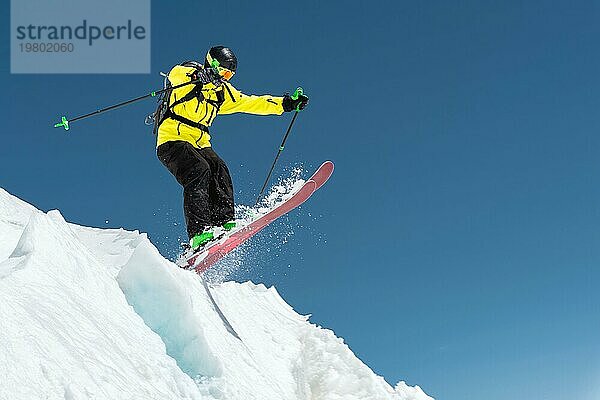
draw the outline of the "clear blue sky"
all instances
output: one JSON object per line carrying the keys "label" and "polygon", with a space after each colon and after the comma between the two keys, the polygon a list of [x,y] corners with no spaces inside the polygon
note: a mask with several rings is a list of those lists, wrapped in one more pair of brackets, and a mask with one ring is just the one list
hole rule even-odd
{"label": "clear blue sky", "polygon": [[[181,189],[154,156],[154,139],[142,120],[155,104],[149,101],[74,125],[69,133],[49,127],[59,115],[77,115],[161,87],[158,72],[189,58],[201,59],[212,44],[232,46],[240,62],[233,84],[247,92],[280,94],[302,84],[312,100],[300,117],[275,175],[298,163],[311,170],[327,158],[337,163],[334,177],[303,209],[266,231],[252,246],[237,280],[252,280],[274,285],[297,312],[314,314],[311,320],[342,335],[357,355],[392,384],[401,379],[420,385],[435,398],[451,400],[557,399],[600,399],[600,171],[598,167],[600,115],[599,3],[594,1],[524,2],[519,1],[343,2],[176,2],[152,3],[152,75],[9,75],[8,25],[2,27],[2,145],[0,149],[0,186],[44,210],[59,208],[69,221],[85,225],[145,230],[164,254],[172,254],[182,233]],[[221,117],[214,125],[213,146],[230,165],[239,202],[250,203],[262,183],[290,117],[261,117],[238,115]],[[288,244],[265,248],[292,229]]]}

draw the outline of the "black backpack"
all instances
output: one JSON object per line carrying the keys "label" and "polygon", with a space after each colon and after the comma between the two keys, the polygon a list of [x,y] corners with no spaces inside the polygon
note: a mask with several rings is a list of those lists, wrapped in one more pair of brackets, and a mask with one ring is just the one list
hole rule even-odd
{"label": "black backpack", "polygon": [[197,98],[202,101],[204,97],[201,90],[205,83],[212,83],[219,87],[222,83],[220,76],[213,71],[212,68],[205,69],[202,64],[196,61],[188,61],[178,64],[182,66],[195,68],[194,72],[188,74],[190,81],[199,81],[193,85],[193,89],[184,96],[171,104],[169,104],[172,91],[172,85],[168,78],[167,74],[160,72],[164,78],[163,87],[164,90],[156,102],[158,102],[156,110],[147,116],[145,120],[146,125],[153,125],[153,134],[157,135],[161,123],[168,118],[172,118],[182,123],[202,130],[208,132],[208,127],[204,125],[176,114],[172,110],[175,105]]}

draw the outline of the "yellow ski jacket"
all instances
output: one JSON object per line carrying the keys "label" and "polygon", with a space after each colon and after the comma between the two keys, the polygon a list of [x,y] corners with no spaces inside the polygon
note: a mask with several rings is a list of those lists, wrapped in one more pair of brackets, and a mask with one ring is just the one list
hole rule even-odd
{"label": "yellow ski jacket", "polygon": [[[218,114],[230,114],[238,112],[261,115],[280,115],[284,112],[283,107],[283,97],[277,97],[269,95],[258,96],[254,95],[247,95],[237,90],[228,82],[224,82],[217,86],[212,83],[204,84],[201,90],[202,96],[194,97],[190,100],[175,105],[172,109],[173,113],[180,116],[208,127],[210,126]],[[211,147],[210,136],[207,130],[191,126],[171,118],[166,118],[160,125],[157,136],[157,147],[166,142],[173,141],[186,141],[198,148]],[[196,68],[177,65],[168,74],[169,81],[174,86],[191,81]],[[173,104],[194,89],[195,84],[191,84],[173,90],[170,96],[169,105]]]}

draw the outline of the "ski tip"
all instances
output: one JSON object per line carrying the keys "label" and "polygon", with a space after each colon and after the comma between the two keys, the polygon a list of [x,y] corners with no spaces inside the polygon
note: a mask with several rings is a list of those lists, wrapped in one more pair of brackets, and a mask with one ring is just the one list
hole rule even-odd
{"label": "ski tip", "polygon": [[332,161],[328,160],[326,161],[324,161],[319,168],[323,168],[330,169],[333,171],[334,167],[334,163]]}
{"label": "ski tip", "polygon": [[323,162],[319,168],[318,169],[320,172],[330,176],[333,172],[335,167],[333,162],[328,160],[328,161]]}
{"label": "ski tip", "polygon": [[316,183],[316,189],[318,189],[326,183],[333,173],[334,169],[334,164],[330,161],[324,161],[321,165],[313,175],[308,179]]}

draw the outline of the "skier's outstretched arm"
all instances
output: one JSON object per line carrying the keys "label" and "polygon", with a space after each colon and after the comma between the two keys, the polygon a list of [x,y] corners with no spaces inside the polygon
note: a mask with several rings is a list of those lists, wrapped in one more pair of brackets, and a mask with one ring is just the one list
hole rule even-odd
{"label": "skier's outstretched arm", "polygon": [[258,95],[247,95],[239,91],[229,83],[224,83],[225,100],[219,110],[219,114],[245,113],[261,115],[280,115],[284,112],[283,103],[283,97],[268,95],[256,96]]}

